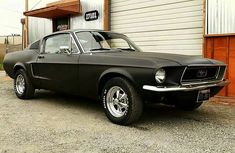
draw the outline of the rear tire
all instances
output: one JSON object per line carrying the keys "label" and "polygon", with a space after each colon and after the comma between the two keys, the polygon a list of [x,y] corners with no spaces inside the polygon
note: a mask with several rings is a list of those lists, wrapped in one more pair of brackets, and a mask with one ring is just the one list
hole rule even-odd
{"label": "rear tire", "polygon": [[19,71],[18,69],[15,75],[14,84],[14,90],[17,97],[21,99],[29,99],[33,97],[34,95],[35,90],[31,82],[26,73],[23,69],[19,69]]}
{"label": "rear tire", "polygon": [[102,91],[102,98],[104,111],[109,120],[116,124],[123,125],[127,125],[132,123],[138,120],[140,117],[142,113],[143,109],[143,103],[141,98],[129,81],[123,78],[119,77],[115,77],[108,81],[107,82],[104,87]]}

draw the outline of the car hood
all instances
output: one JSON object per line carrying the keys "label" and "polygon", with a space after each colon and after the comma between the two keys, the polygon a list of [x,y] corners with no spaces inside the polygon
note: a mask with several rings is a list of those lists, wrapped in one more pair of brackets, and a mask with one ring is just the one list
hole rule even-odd
{"label": "car hood", "polygon": [[203,56],[197,55],[185,55],[175,54],[163,53],[159,53],[143,52],[136,52],[131,54],[133,55],[131,56],[140,57],[151,58],[153,60],[163,59],[163,60],[175,62],[181,65],[200,64],[214,64],[214,62],[212,60],[201,57]]}
{"label": "car hood", "polygon": [[142,60],[146,60],[151,61],[158,64],[168,64],[173,65],[173,62],[175,65],[188,66],[186,65],[197,64],[222,64],[224,63],[214,60],[201,57],[203,56],[198,56],[174,54],[165,53],[147,52],[138,52],[124,51],[116,52],[112,51],[108,52],[106,51],[105,53],[100,52],[98,53],[103,55],[101,56],[109,56],[127,58],[131,60],[131,59]]}

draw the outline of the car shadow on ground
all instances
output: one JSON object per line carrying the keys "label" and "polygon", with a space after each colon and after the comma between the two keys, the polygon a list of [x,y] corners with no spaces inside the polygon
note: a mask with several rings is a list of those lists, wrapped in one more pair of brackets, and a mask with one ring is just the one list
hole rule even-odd
{"label": "car shadow on ground", "polygon": [[43,90],[39,90],[35,92],[35,94],[34,99],[41,100],[63,106],[63,107],[67,107],[80,108],[89,111],[89,109],[93,110],[102,111],[102,109],[100,101],[91,99],[89,99],[82,97],[74,95],[70,95],[68,94],[55,92],[51,91]]}
{"label": "car shadow on ground", "polygon": [[[207,110],[208,108],[205,109],[203,106],[197,110],[193,111],[185,111],[174,108],[176,107],[160,104],[147,104],[149,105],[145,105],[142,117],[140,119],[138,122],[132,125],[135,128],[142,130],[146,130],[143,125],[148,124],[158,124],[159,126],[159,123],[167,124],[171,123],[173,127],[176,123],[177,125],[182,123],[182,121],[187,122],[207,122],[211,119],[219,115],[216,112]],[[40,90],[35,93],[35,100],[44,101],[47,103],[54,104],[58,106],[59,105],[62,107],[68,107],[70,108],[83,110],[87,113],[96,111],[95,112],[99,115],[104,115],[102,106],[100,101],[96,100],[93,100],[77,96],[53,92],[44,90]]]}

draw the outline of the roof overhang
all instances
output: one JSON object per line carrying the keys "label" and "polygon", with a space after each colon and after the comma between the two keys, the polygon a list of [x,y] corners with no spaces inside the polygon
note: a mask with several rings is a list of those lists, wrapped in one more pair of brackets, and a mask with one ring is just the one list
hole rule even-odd
{"label": "roof overhang", "polygon": [[25,12],[24,13],[25,16],[39,17],[42,18],[55,18],[67,16],[72,15],[77,15],[81,13],[80,1],[78,0],[75,1],[64,2],[60,2],[56,3],[53,5],[49,5],[46,7],[29,11]]}

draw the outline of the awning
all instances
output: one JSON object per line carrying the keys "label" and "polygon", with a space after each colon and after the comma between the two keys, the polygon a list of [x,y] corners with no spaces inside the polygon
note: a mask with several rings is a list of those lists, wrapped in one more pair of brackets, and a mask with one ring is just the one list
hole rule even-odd
{"label": "awning", "polygon": [[78,0],[74,1],[64,2],[59,2],[53,5],[50,5],[46,7],[29,11],[25,12],[24,13],[25,16],[39,17],[42,18],[55,18],[62,17],[70,15],[77,15],[81,13],[80,5],[80,1]]}

